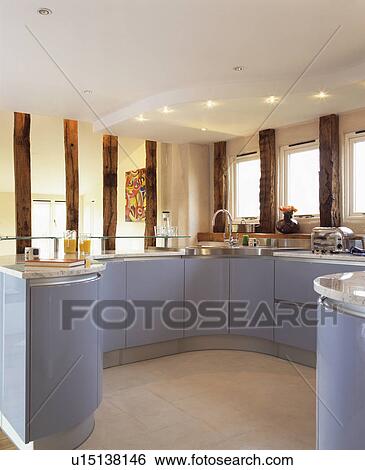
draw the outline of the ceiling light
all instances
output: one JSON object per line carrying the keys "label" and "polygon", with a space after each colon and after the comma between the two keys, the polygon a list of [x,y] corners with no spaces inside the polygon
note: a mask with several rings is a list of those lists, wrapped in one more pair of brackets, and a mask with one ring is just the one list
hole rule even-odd
{"label": "ceiling light", "polygon": [[167,114],[168,114],[174,111],[174,110],[168,107],[169,106],[164,106],[161,111],[162,113]]}
{"label": "ceiling light", "polygon": [[144,114],[141,114],[135,118],[137,121],[142,122],[149,120],[142,115]]}
{"label": "ceiling light", "polygon": [[51,9],[42,7],[37,10],[39,15],[46,16],[51,15],[53,13]]}
{"label": "ceiling light", "polygon": [[329,97],[329,94],[328,93],[324,91],[320,91],[319,93],[314,95],[314,97],[320,99],[324,99]]}
{"label": "ceiling light", "polygon": [[244,70],[244,66],[240,65],[238,66],[233,67],[233,70],[237,72],[240,72]]}
{"label": "ceiling light", "polygon": [[201,131],[205,132],[208,130],[205,128],[201,128]]}
{"label": "ceiling light", "polygon": [[276,104],[279,100],[279,98],[275,96],[272,95],[265,99],[265,102],[268,104]]}
{"label": "ceiling light", "polygon": [[94,91],[90,89],[87,89],[83,90],[83,93],[86,94],[92,94],[93,92]]}
{"label": "ceiling light", "polygon": [[206,103],[206,107],[210,109],[216,106],[216,103],[214,101],[210,100],[209,99]]}

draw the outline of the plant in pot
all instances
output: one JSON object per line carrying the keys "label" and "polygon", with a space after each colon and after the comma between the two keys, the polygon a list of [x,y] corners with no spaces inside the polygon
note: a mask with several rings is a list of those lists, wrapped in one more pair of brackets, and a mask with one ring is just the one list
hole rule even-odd
{"label": "plant in pot", "polygon": [[283,215],[283,219],[281,219],[277,222],[276,227],[279,232],[285,234],[291,234],[299,232],[299,222],[292,216],[298,210],[294,206],[288,205],[290,206],[282,206],[279,208]]}

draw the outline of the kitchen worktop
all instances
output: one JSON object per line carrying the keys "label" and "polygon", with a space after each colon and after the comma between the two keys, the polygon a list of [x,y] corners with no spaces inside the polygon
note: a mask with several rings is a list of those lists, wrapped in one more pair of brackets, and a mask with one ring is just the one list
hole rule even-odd
{"label": "kitchen worktop", "polygon": [[68,269],[56,267],[52,268],[26,270],[24,263],[24,255],[9,255],[7,256],[0,256],[0,273],[4,273],[18,278],[25,279],[55,278],[73,276],[78,276],[96,273],[105,270],[105,264],[93,260],[90,267],[76,267]]}
{"label": "kitchen worktop", "polygon": [[309,250],[291,250],[293,251],[287,250],[289,251],[281,251],[274,252],[274,257],[297,258],[317,260],[324,260],[338,262],[338,261],[342,262],[344,261],[348,263],[365,263],[365,256],[355,256],[348,253],[344,253],[330,254],[332,253],[325,254],[319,253],[314,254]]}
{"label": "kitchen worktop", "polygon": [[334,301],[346,304],[356,305],[364,307],[365,305],[365,272],[355,272],[353,273],[341,273],[328,275],[319,277],[314,280],[314,289],[317,293]]}

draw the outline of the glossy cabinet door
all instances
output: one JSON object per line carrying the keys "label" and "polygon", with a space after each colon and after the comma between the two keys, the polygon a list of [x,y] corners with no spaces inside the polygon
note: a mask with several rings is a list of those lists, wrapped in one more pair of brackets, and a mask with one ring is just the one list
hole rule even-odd
{"label": "glossy cabinet door", "polygon": [[[126,330],[126,347],[133,347],[177,339],[183,336],[183,328],[184,272],[184,260],[180,258],[155,258],[126,260],[126,274],[127,284],[126,296],[128,301],[149,305],[147,309],[142,306],[135,307],[135,319],[132,325]],[[162,308],[166,301],[178,302],[178,307],[170,314],[175,321],[173,327],[167,324],[163,317]]]}
{"label": "glossy cabinet door", "polygon": [[313,262],[307,261],[275,260],[275,298],[278,300],[284,300],[299,303],[317,303],[318,294],[314,291],[313,284],[314,279],[320,276],[336,273],[361,271],[365,269],[363,264],[359,262],[359,266],[355,265],[351,265]]}
{"label": "glossy cabinet door", "polygon": [[0,274],[0,291],[1,295],[0,314],[0,408],[3,420],[8,422],[25,443],[28,437],[27,420],[27,401],[28,397],[27,368],[28,336],[27,327],[28,323],[27,294],[27,288],[26,281],[10,275]]}
{"label": "glossy cabinet door", "polygon": [[275,342],[282,344],[291,346],[314,352],[316,351],[316,341],[317,335],[316,326],[312,325],[317,321],[317,305],[318,294],[314,291],[313,284],[314,279],[320,276],[341,272],[363,271],[364,267],[361,262],[359,266],[342,264],[310,262],[305,261],[275,260],[275,319],[274,338]]}
{"label": "glossy cabinet door", "polygon": [[87,308],[80,314],[80,318],[73,321],[70,330],[62,321],[70,319],[71,314],[65,312],[62,301],[85,301],[86,306],[97,299],[97,280],[73,280],[68,283],[62,283],[58,285],[31,286],[30,337],[30,413],[29,420],[30,440],[34,440],[67,430],[84,421],[94,412],[99,403],[100,357],[99,330]]}
{"label": "glossy cabinet door", "polygon": [[[102,274],[100,282],[100,294],[101,306],[103,303],[106,307],[108,301],[117,301],[125,301],[126,297],[126,264],[123,260],[111,261],[106,263],[106,269]],[[124,319],[125,313],[120,307],[111,305],[110,307],[103,309],[103,321],[113,323],[102,329],[103,345],[103,352],[107,352],[124,348],[126,343],[126,329],[122,323]],[[119,322],[121,325],[117,326]]]}
{"label": "glossy cabinet door", "polygon": [[365,449],[365,317],[357,317],[341,311],[334,313],[332,304],[319,305],[319,316],[322,320],[318,329],[317,362],[317,447],[322,450],[327,449]]}
{"label": "glossy cabinet door", "polygon": [[[229,281],[229,264],[230,260],[226,258],[187,258],[185,261],[185,300],[191,304],[191,308],[197,311],[193,316],[195,316],[195,322],[190,313],[185,326],[185,336],[195,336],[206,335],[227,334],[229,330],[228,319]],[[210,310],[205,313],[201,301],[207,301],[211,304],[206,303],[206,308]],[[196,310],[200,308],[200,313]],[[217,310],[216,315],[213,310]]]}
{"label": "glossy cabinet door", "polygon": [[[274,310],[274,261],[270,259],[263,259],[256,258],[231,259],[230,264],[230,333],[233,334],[253,336],[273,340]],[[247,307],[244,307],[243,303],[247,303]]]}
{"label": "glossy cabinet door", "polygon": [[316,352],[317,326],[317,306],[315,303],[299,304],[292,302],[280,301],[275,303],[275,323],[274,336],[275,342],[295,347],[309,351]]}

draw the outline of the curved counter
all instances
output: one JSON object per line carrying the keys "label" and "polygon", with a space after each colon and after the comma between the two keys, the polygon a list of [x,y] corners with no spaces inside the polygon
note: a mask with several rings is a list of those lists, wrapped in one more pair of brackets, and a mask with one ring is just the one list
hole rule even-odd
{"label": "curved counter", "polygon": [[343,273],[325,276],[315,279],[314,284],[314,289],[321,297],[318,308],[318,315],[319,323],[317,331],[317,448],[322,449],[365,449],[365,271],[354,273]]}
{"label": "curved counter", "polygon": [[[101,333],[93,320],[91,306],[98,299],[100,272],[106,269],[104,265],[97,263],[87,268],[26,271],[20,262],[15,265],[5,265],[0,268],[0,290],[2,297],[0,308],[0,426],[20,449],[70,449],[78,447],[92,432],[94,424],[94,413],[101,400],[102,361],[101,356]],[[77,308],[83,308],[82,314],[74,313]]]}

